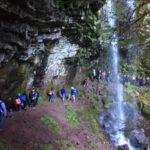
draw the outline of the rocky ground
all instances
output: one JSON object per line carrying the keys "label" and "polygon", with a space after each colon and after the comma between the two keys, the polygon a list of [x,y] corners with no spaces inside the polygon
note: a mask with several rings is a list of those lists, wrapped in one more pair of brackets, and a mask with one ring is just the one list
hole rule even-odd
{"label": "rocky ground", "polygon": [[[66,118],[66,111],[68,106],[72,107],[74,111],[76,111],[86,106],[86,100],[83,95],[79,92],[77,100],[74,104],[72,101],[65,101],[63,104],[58,97],[55,103],[50,103],[46,100],[38,105],[35,110],[28,107],[26,111],[22,110],[21,112],[14,112],[13,117],[5,119],[5,125],[3,131],[0,132],[0,150],[113,150],[113,147],[108,141],[101,131],[98,129],[97,134],[91,130],[90,123],[82,119],[80,115],[76,115],[79,122],[77,125],[70,125]],[[90,83],[89,87],[85,89],[81,86],[79,87],[80,91],[85,92],[89,91],[94,92],[90,90],[92,89],[94,90],[94,84],[98,84],[96,83]],[[49,125],[46,121],[42,121],[43,116],[49,116],[54,119]],[[96,121],[97,116],[95,116],[94,121]]]}

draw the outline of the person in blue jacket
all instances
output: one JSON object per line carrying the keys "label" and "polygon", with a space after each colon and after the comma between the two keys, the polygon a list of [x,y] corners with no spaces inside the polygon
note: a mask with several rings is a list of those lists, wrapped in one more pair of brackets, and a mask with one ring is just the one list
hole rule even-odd
{"label": "person in blue jacket", "polygon": [[31,107],[34,108],[35,108],[36,104],[37,106],[39,94],[38,91],[33,88],[31,92],[29,94],[30,101],[31,103]]}
{"label": "person in blue jacket", "polygon": [[1,97],[0,98],[0,130],[2,130],[4,123],[3,117],[7,117],[7,112],[5,104]]}
{"label": "person in blue jacket", "polygon": [[73,87],[71,87],[71,98],[73,101],[74,103],[76,100],[76,89]]}
{"label": "person in blue jacket", "polygon": [[26,110],[27,102],[28,101],[26,92],[24,92],[23,94],[22,92],[21,99],[21,107],[25,110]]}
{"label": "person in blue jacket", "polygon": [[60,90],[62,102],[64,102],[66,94],[65,88],[64,87]]}

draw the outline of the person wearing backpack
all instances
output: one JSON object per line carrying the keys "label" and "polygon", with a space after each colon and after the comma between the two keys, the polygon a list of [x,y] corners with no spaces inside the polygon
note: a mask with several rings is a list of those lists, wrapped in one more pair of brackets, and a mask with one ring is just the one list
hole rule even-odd
{"label": "person wearing backpack", "polygon": [[63,87],[60,91],[62,102],[64,102],[66,94],[65,88]]}
{"label": "person wearing backpack", "polygon": [[76,89],[73,87],[71,87],[71,98],[73,101],[74,103],[76,99]]}
{"label": "person wearing backpack", "polygon": [[3,117],[7,117],[7,112],[5,104],[1,97],[0,98],[0,129],[2,129],[4,124]]}
{"label": "person wearing backpack", "polygon": [[9,97],[6,102],[6,107],[7,113],[7,117],[12,117],[13,113],[12,110],[13,106],[13,102],[12,97]]}
{"label": "person wearing backpack", "polygon": [[16,110],[19,111],[21,110],[21,93],[18,93],[16,97],[15,102]]}
{"label": "person wearing backpack", "polygon": [[31,107],[35,108],[36,104],[37,104],[39,95],[38,93],[35,89],[31,89],[33,90],[29,93],[30,103],[31,101]]}
{"label": "person wearing backpack", "polygon": [[25,111],[26,110],[27,102],[27,94],[25,92],[21,95],[21,99],[22,107]]}
{"label": "person wearing backpack", "polygon": [[55,99],[54,90],[52,87],[48,92],[49,102],[53,103]]}
{"label": "person wearing backpack", "polygon": [[16,110],[19,111],[21,110],[21,94],[19,92],[18,95],[17,95],[15,100]]}

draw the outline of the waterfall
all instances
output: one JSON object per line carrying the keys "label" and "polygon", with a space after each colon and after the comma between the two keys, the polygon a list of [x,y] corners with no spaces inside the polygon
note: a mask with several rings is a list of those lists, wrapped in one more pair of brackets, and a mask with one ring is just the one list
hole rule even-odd
{"label": "waterfall", "polygon": [[126,1],[128,10],[130,17],[131,20],[135,18],[136,16],[135,5],[135,1],[133,0],[128,0]]}
{"label": "waterfall", "polygon": [[103,9],[104,13],[104,17],[105,21],[104,26],[105,28],[110,29],[111,33],[109,32],[107,36],[108,36],[110,43],[109,41],[109,45],[107,48],[109,49],[110,53],[111,65],[113,77],[115,77],[115,78],[112,84],[110,81],[109,86],[111,89],[113,85],[113,89],[115,92],[116,93],[114,97],[115,99],[114,103],[112,107],[109,111],[109,118],[106,118],[106,116],[100,116],[100,118],[99,120],[102,125],[102,122],[107,122],[105,125],[105,130],[108,134],[110,138],[111,141],[117,146],[128,145],[128,146],[130,150],[134,150],[134,149],[130,143],[130,141],[126,136],[125,138],[124,132],[126,120],[125,108],[125,104],[123,98],[123,86],[120,81],[120,79],[118,67],[119,60],[118,49],[118,36],[116,30],[117,26],[116,23],[117,17],[116,13],[114,0],[107,0],[105,5]]}

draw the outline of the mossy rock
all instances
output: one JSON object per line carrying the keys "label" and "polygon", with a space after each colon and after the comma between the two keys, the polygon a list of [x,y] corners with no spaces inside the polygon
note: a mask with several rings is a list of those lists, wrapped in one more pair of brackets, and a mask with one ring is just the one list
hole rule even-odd
{"label": "mossy rock", "polygon": [[148,114],[150,115],[150,105],[148,105],[144,104],[142,110],[143,113]]}
{"label": "mossy rock", "polygon": [[142,91],[139,96],[139,102],[141,111],[146,114],[150,115],[150,90],[144,90],[146,91]]}

